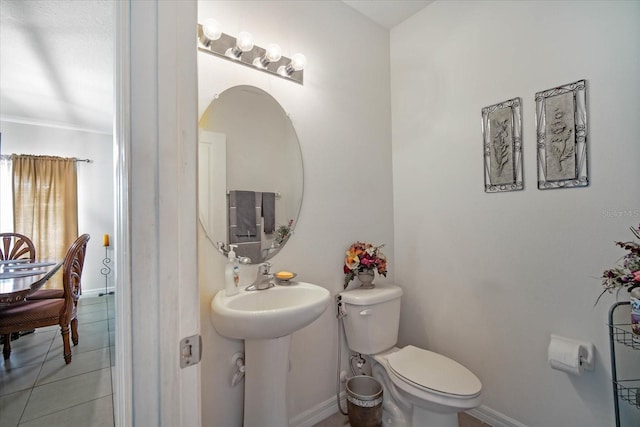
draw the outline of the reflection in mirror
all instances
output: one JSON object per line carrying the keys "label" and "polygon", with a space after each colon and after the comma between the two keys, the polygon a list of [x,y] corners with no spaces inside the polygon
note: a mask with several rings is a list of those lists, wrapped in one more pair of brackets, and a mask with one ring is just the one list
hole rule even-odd
{"label": "reflection in mirror", "polygon": [[288,241],[297,222],[303,195],[303,176],[302,157],[298,139],[289,117],[273,97],[260,89],[249,86],[236,86],[225,91],[214,99],[204,112],[199,122],[200,132],[198,157],[199,163],[199,211],[200,221],[209,240],[223,254],[227,252],[229,244],[239,245],[235,250],[238,256],[250,258],[251,263],[260,263],[273,257]]}

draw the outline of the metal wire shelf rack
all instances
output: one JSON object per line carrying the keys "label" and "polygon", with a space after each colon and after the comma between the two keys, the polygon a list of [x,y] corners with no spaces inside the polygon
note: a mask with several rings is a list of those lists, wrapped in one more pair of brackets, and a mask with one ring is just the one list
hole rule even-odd
{"label": "metal wire shelf rack", "polygon": [[640,379],[636,379],[632,380],[619,380],[613,383],[617,386],[617,394],[618,398],[627,402],[631,405],[639,409],[640,409]]}
{"label": "metal wire shelf rack", "polygon": [[610,326],[612,330],[613,339],[617,342],[634,349],[640,350],[640,335],[637,335],[631,332],[631,324],[611,324]]}
{"label": "metal wire shelf rack", "polygon": [[613,390],[616,427],[620,427],[620,415],[619,400],[625,401],[635,408],[640,409],[640,379],[619,379],[616,364],[616,343],[618,343],[635,350],[640,350],[640,335],[634,334],[631,330],[631,324],[619,323],[614,323],[614,313],[618,307],[625,305],[629,305],[630,301],[614,302],[609,311],[609,334],[611,361],[611,369]]}

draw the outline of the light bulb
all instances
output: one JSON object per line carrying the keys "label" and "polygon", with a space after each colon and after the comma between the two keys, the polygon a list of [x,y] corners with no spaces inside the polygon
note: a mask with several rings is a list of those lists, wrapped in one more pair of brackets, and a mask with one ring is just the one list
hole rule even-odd
{"label": "light bulb", "polygon": [[244,31],[239,33],[238,37],[236,38],[236,42],[235,47],[227,49],[225,55],[233,59],[239,60],[241,57],[243,52],[248,52],[252,50],[254,46],[253,41],[253,36],[249,33]]}
{"label": "light bulb", "polygon": [[236,41],[236,45],[241,51],[246,52],[247,52],[253,49],[254,44],[253,43],[253,38],[251,34],[251,33],[242,31],[244,32],[240,32],[238,36]]}
{"label": "light bulb", "polygon": [[293,55],[289,64],[278,67],[277,73],[285,77],[290,77],[293,72],[303,70],[306,65],[306,57],[302,54],[298,53]]}
{"label": "light bulb", "polygon": [[265,54],[266,59],[270,62],[276,62],[280,60],[282,55],[281,54],[281,49],[279,45],[275,44],[270,44],[267,48]]}
{"label": "light bulb", "polygon": [[306,65],[306,58],[303,54],[299,53],[292,55],[291,63],[291,67],[294,71],[298,71],[303,70]]}
{"label": "light bulb", "polygon": [[203,33],[208,40],[212,41],[217,40],[221,37],[222,33],[219,23],[214,19],[206,19],[202,25]]}
{"label": "light bulb", "polygon": [[270,44],[267,48],[264,55],[260,57],[255,58],[252,64],[258,68],[265,69],[270,63],[279,61],[281,58],[281,49],[279,45],[275,44]]}

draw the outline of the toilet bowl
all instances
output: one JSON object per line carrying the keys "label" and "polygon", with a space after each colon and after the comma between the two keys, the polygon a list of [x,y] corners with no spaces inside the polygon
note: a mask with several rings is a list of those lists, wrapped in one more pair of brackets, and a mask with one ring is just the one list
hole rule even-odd
{"label": "toilet bowl", "polygon": [[477,407],[481,404],[481,382],[472,372],[457,362],[444,356],[409,345],[401,349],[396,347],[386,352],[374,355],[371,359],[373,376],[381,382],[386,391],[387,407],[392,408],[383,415],[384,426],[458,427],[457,413]]}
{"label": "toilet bowl", "polygon": [[400,308],[400,298],[403,292],[399,287],[390,285],[376,285],[375,289],[355,289],[342,292],[338,299],[342,311],[347,344],[352,351],[367,356],[371,363],[373,377],[382,383],[384,391],[383,412],[383,426],[388,427],[458,427],[457,413],[477,407],[481,404],[482,384],[476,375],[459,363],[442,355],[410,345],[402,348],[396,347]]}

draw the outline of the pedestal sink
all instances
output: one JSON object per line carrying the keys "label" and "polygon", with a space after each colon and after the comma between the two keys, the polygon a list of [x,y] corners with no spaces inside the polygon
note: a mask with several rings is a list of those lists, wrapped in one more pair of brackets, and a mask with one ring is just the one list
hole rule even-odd
{"label": "pedestal sink", "polygon": [[223,291],[218,292],[211,303],[211,317],[214,327],[222,336],[245,340],[245,378],[244,427],[289,426],[286,402],[286,380],[289,364],[289,350],[291,334],[316,320],[329,307],[330,295],[327,290],[319,286],[303,282],[292,282],[287,286],[276,286],[266,290],[250,291],[243,289],[236,295],[227,297]]}

